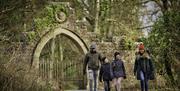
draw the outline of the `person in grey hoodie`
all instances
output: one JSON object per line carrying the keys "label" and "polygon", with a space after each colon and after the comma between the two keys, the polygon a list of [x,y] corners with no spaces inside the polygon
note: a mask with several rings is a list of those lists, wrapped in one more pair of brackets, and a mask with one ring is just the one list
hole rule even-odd
{"label": "person in grey hoodie", "polygon": [[[97,52],[97,48],[95,43],[93,43],[90,47],[90,52],[88,52],[85,56],[84,62],[83,73],[85,75],[87,71],[88,77],[89,86],[89,90],[92,91],[97,91],[97,87],[98,81],[97,79],[99,70],[100,69],[101,61],[102,57],[101,59],[101,54]],[[93,85],[94,82],[94,87]],[[86,69],[87,67],[87,70]]]}

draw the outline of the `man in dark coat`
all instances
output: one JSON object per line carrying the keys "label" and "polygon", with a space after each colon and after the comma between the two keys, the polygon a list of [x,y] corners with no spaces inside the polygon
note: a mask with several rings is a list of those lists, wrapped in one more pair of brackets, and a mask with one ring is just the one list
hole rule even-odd
{"label": "man in dark coat", "polygon": [[[98,53],[96,49],[96,45],[97,44],[93,43],[92,44],[90,47],[90,52],[88,52],[85,56],[84,62],[83,73],[85,76],[86,70],[88,75],[87,79],[88,77],[89,86],[89,90],[91,91],[97,91],[98,79],[97,81],[98,73],[100,68],[101,58],[102,60],[100,53]],[[87,70],[85,69],[88,68]],[[94,82],[94,86],[93,85]],[[93,89],[94,87],[94,90]]]}
{"label": "man in dark coat", "polygon": [[154,78],[154,68],[151,58],[148,54],[146,51],[145,53],[144,46],[145,45],[141,44],[139,46],[139,52],[136,57],[135,61],[134,70],[134,74],[137,78],[137,80],[140,80],[141,86],[141,91],[148,91],[148,80],[153,80]]}

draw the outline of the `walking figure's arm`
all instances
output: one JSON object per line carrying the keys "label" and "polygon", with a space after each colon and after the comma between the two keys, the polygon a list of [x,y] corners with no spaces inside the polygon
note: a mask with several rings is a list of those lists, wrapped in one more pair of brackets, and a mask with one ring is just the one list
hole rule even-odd
{"label": "walking figure's arm", "polygon": [[86,54],[84,59],[83,72],[84,76],[86,73],[86,69],[88,61],[88,55]]}
{"label": "walking figure's arm", "polygon": [[101,65],[99,76],[99,81],[102,82],[102,77],[103,71],[103,67]]}
{"label": "walking figure's arm", "polygon": [[126,79],[126,72],[125,68],[124,63],[122,63],[122,67],[124,74],[124,79]]}
{"label": "walking figure's arm", "polygon": [[153,59],[151,57],[149,60],[150,65],[150,69],[153,73],[155,68],[153,63],[153,61],[152,63]]}
{"label": "walking figure's arm", "polygon": [[134,75],[136,75],[137,68],[138,64],[137,60],[139,59],[136,57],[134,67]]}

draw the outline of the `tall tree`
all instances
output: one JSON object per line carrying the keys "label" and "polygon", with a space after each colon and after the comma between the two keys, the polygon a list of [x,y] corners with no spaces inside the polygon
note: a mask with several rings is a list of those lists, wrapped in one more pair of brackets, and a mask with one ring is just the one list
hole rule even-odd
{"label": "tall tree", "polygon": [[[174,64],[178,64],[180,63],[176,60],[179,60],[178,55],[180,53],[178,45],[180,44],[180,38],[178,37],[180,34],[179,29],[180,19],[180,12],[178,8],[180,7],[180,1],[178,0],[149,0],[142,2],[145,3],[153,2],[159,9],[154,9],[154,11],[150,13],[153,15],[156,14],[160,14],[159,17],[152,27],[152,30],[147,41],[149,46],[150,47],[152,48],[152,52],[154,53],[156,60],[160,60],[156,62],[158,63],[157,64],[161,65],[159,69],[161,70],[165,69],[165,74],[166,72],[170,80],[169,81],[173,83],[174,86],[177,81],[178,83],[178,78],[177,80],[176,75],[180,74],[174,69],[180,69],[178,68],[173,68],[177,66]],[[161,73],[163,72],[161,71],[160,71]],[[174,70],[175,72],[172,71]]]}

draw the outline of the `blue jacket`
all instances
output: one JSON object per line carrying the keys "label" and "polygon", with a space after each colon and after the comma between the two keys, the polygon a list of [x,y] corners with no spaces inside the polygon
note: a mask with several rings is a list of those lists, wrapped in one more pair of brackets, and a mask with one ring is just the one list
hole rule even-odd
{"label": "blue jacket", "polygon": [[112,68],[110,63],[105,63],[101,65],[100,72],[99,79],[101,82],[103,77],[103,81],[111,81],[113,79],[113,75],[112,71],[111,67]]}
{"label": "blue jacket", "polygon": [[112,66],[114,78],[117,78],[122,77],[126,78],[126,74],[124,64],[122,60],[116,60],[118,59],[114,60],[113,59]]}

